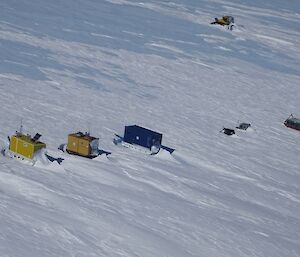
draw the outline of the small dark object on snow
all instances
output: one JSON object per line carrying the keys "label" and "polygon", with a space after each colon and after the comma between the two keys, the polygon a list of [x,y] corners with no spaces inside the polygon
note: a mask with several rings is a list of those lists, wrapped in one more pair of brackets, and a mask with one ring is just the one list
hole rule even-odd
{"label": "small dark object on snow", "polygon": [[59,164],[61,164],[62,163],[64,159],[62,158],[56,158],[47,154],[45,154],[49,161],[54,162],[55,161]]}
{"label": "small dark object on snow", "polygon": [[232,129],[226,128],[222,128],[224,129],[220,131],[227,135],[234,135],[235,133],[236,132]]}
{"label": "small dark object on snow", "polygon": [[292,114],[284,121],[284,125],[287,127],[300,131],[300,119],[295,118]]}
{"label": "small dark object on snow", "polygon": [[240,123],[238,127],[235,128],[242,130],[246,130],[252,125],[249,123]]}

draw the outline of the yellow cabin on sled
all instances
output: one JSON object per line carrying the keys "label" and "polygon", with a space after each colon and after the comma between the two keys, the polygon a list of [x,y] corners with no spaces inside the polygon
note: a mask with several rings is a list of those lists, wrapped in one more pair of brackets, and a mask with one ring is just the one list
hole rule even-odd
{"label": "yellow cabin on sled", "polygon": [[41,135],[37,133],[33,138],[29,135],[26,135],[21,133],[17,133],[11,137],[10,140],[9,150],[14,154],[30,159],[33,159],[35,153],[39,150],[43,148],[46,148],[46,144],[42,142],[38,141],[38,140],[41,136]]}
{"label": "yellow cabin on sled", "polygon": [[69,153],[86,157],[91,158],[92,158],[98,155],[99,153],[98,151],[99,139],[91,136],[87,133],[77,132],[78,133],[69,134],[68,137],[68,141],[66,151]]}

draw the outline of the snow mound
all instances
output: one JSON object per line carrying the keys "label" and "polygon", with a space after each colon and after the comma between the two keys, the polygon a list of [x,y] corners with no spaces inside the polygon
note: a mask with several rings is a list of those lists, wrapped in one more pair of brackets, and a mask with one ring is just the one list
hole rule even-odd
{"label": "snow mound", "polygon": [[36,153],[34,158],[35,162],[34,166],[36,167],[45,169],[53,171],[64,171],[64,168],[56,161],[51,162],[46,156],[48,153],[46,149],[42,149],[37,152]]}
{"label": "snow mound", "polygon": [[159,159],[171,161],[177,162],[176,161],[172,155],[167,151],[163,149],[159,149],[161,150],[154,156],[157,156]]}
{"label": "snow mound", "polygon": [[103,154],[99,155],[96,157],[92,159],[99,162],[108,162],[109,160],[108,156],[106,154]]}

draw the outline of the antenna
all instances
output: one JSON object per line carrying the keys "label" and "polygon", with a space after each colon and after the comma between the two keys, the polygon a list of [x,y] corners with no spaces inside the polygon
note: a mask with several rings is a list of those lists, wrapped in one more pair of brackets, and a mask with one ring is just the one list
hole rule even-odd
{"label": "antenna", "polygon": [[19,131],[16,131],[16,135],[18,136],[22,135],[23,131],[23,127],[22,120],[21,118],[20,127]]}
{"label": "antenna", "polygon": [[22,120],[21,118],[20,129],[19,133],[22,134],[23,132],[23,127]]}
{"label": "antenna", "polygon": [[87,122],[88,128],[87,134],[90,135],[91,125],[89,121]]}

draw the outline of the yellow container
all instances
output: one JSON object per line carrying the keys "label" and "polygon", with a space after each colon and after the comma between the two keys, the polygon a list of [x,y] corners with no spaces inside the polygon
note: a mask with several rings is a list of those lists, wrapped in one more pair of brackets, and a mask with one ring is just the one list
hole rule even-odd
{"label": "yellow container", "polygon": [[79,138],[75,136],[77,135],[74,134],[70,134],[69,136],[68,134],[68,138],[67,149],[68,151],[75,152],[77,153],[78,151]]}
{"label": "yellow container", "polygon": [[33,159],[35,152],[43,148],[46,148],[46,144],[38,141],[33,141],[30,135],[17,134],[12,136],[10,142],[10,148],[9,146],[10,151],[17,154],[29,159]]}
{"label": "yellow container", "polygon": [[92,141],[96,140],[96,147],[98,147],[98,138],[93,137],[88,134],[84,134],[81,132],[77,132],[79,133],[69,134],[68,136],[67,151],[71,153],[76,154],[87,157],[91,156],[93,150],[91,146]]}
{"label": "yellow container", "polygon": [[91,154],[90,144],[90,140],[87,138],[80,138],[78,142],[78,153],[80,153],[82,155],[87,156]]}

